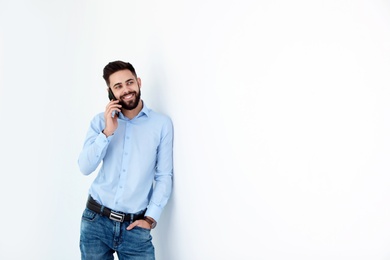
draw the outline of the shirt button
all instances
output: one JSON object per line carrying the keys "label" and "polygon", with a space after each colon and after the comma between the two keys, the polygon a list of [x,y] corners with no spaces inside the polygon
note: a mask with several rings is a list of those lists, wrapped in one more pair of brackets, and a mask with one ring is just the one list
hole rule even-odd
{"label": "shirt button", "polygon": [[127,136],[126,139],[129,139],[131,137]]}
{"label": "shirt button", "polygon": [[124,172],[127,170],[123,169],[123,173]]}
{"label": "shirt button", "polygon": [[125,155],[128,155],[127,151],[126,153],[125,151]]}

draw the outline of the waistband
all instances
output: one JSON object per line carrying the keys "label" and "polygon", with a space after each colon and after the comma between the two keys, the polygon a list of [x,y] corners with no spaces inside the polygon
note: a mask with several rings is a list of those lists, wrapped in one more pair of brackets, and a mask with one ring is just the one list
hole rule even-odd
{"label": "waistband", "polygon": [[101,205],[96,201],[89,195],[86,207],[92,211],[93,211],[107,217],[112,220],[119,222],[125,222],[123,221],[132,222],[144,218],[145,210],[138,214],[125,213],[112,210],[109,208],[102,205]]}

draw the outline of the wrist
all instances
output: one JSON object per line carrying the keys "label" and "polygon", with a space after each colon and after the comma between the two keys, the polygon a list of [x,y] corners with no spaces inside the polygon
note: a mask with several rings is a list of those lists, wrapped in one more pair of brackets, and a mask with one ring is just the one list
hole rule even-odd
{"label": "wrist", "polygon": [[152,229],[156,227],[157,223],[154,219],[148,216],[145,216],[144,219],[150,226],[150,229]]}
{"label": "wrist", "polygon": [[113,135],[113,132],[111,133],[105,129],[103,129],[102,132],[106,137]]}

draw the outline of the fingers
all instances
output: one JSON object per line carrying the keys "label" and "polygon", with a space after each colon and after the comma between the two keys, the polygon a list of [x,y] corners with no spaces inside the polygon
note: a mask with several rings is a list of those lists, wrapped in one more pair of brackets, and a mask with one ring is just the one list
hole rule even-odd
{"label": "fingers", "polygon": [[117,111],[115,112],[120,112],[122,106],[120,105],[118,100],[114,100],[112,101],[111,101],[107,104],[106,109],[106,116],[109,115],[111,116],[113,113],[113,112]]}
{"label": "fingers", "polygon": [[138,221],[139,220],[135,221],[129,225],[126,229],[129,230],[133,229],[134,227],[138,225]]}
{"label": "fingers", "polygon": [[130,230],[137,226],[145,229],[150,229],[150,224],[148,223],[144,220],[137,220],[135,221],[129,225],[129,226],[125,229]]}
{"label": "fingers", "polygon": [[118,126],[117,117],[118,119],[118,113],[122,110],[119,108],[123,107],[119,104],[119,101],[117,100],[112,100],[107,104],[104,116],[105,118],[105,124],[104,134],[107,136],[111,135],[114,133]]}
{"label": "fingers", "polygon": [[117,113],[121,112],[121,108],[122,106],[117,102],[120,102],[116,100],[114,101],[110,101],[106,107],[105,116],[106,121],[107,121],[114,118]]}

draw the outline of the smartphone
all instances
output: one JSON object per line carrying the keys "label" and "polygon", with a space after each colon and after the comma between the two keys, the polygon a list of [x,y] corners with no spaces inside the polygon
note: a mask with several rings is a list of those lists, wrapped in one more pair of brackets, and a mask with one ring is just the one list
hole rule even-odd
{"label": "smartphone", "polygon": [[[112,88],[108,88],[108,97],[110,101],[113,100],[117,100],[114,95],[111,89]],[[118,117],[119,116],[119,112],[117,111],[113,111],[111,116],[112,116],[113,119],[115,115],[116,113]]]}
{"label": "smartphone", "polygon": [[112,88],[108,88],[108,97],[110,101],[113,100],[117,100],[114,95],[111,89]]}

